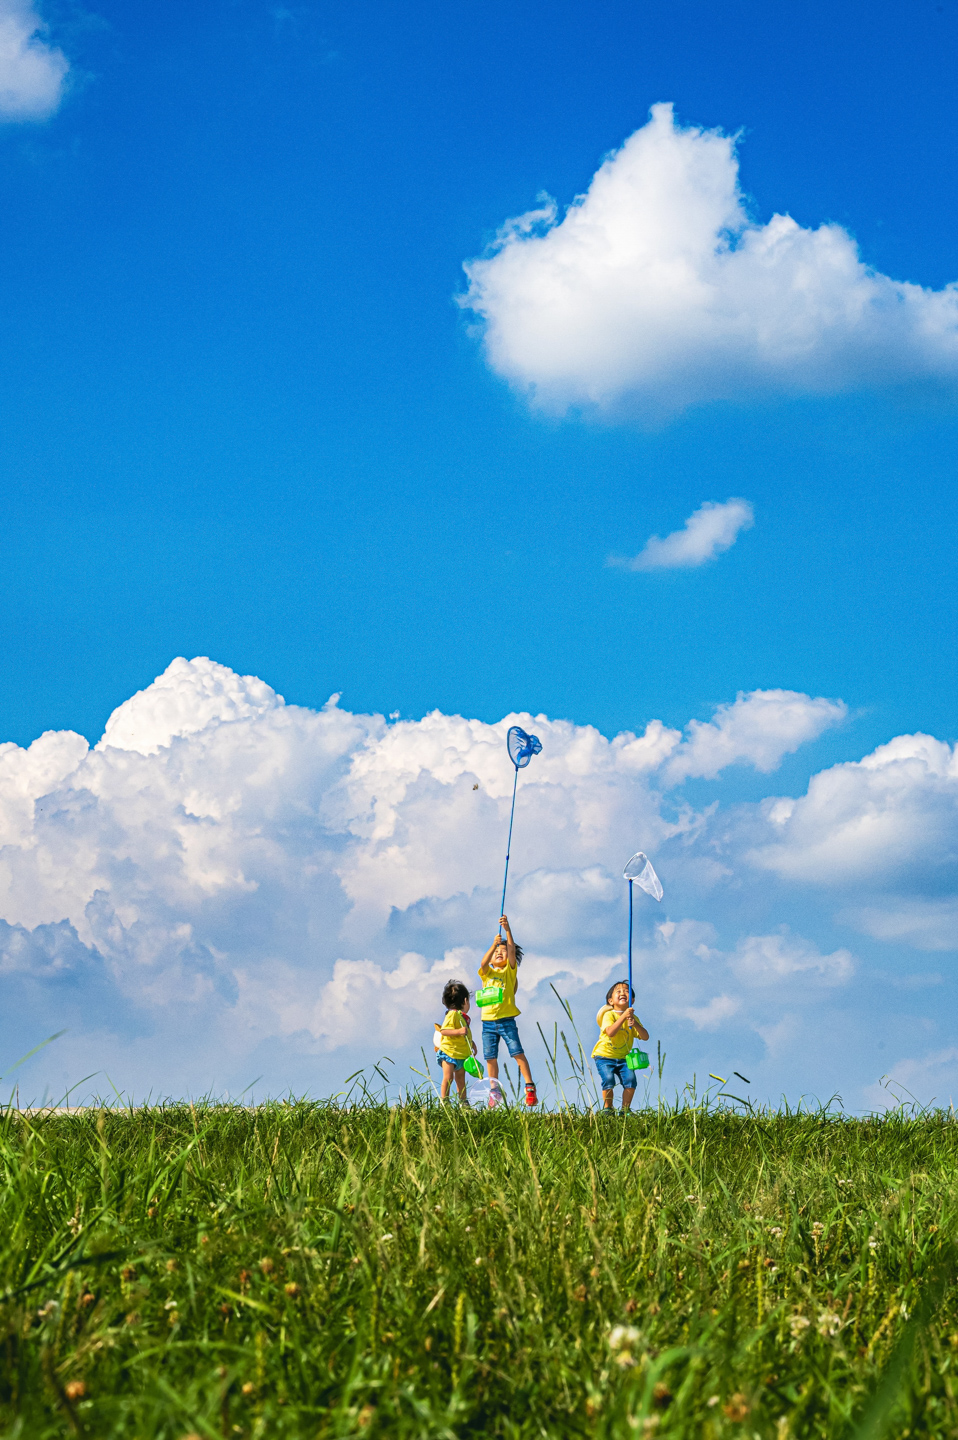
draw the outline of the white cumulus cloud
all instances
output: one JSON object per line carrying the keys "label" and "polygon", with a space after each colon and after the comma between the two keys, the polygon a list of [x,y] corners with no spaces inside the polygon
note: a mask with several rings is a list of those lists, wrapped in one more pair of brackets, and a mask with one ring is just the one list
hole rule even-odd
{"label": "white cumulus cloud", "polygon": [[676,126],[671,105],[657,104],[648,122],[604,161],[588,188],[561,216],[553,200],[505,224],[489,254],[465,263],[469,286],[461,302],[481,319],[488,362],[499,374],[546,406],[629,407],[655,419],[691,404],[757,393],[834,393],[865,386],[931,378],[953,381],[958,375],[958,288],[952,284],[939,291],[890,278],[865,265],[849,232],[833,222],[809,229],[778,213],[762,226],[751,219],[739,185],[735,138],[714,130]]}
{"label": "white cumulus cloud", "polygon": [[[21,1096],[95,1072],[132,1094],[240,1090],[262,1076],[261,1088],[329,1093],[349,1073],[389,1055],[406,1083],[430,1043],[443,982],[454,975],[474,986],[476,963],[495,932],[513,773],[504,751],[505,731],[515,721],[539,734],[544,750],[520,777],[507,907],[526,954],[520,979],[521,1032],[541,1077],[544,1057],[536,1026],[568,1025],[550,987],[569,997],[590,1046],[596,1005],[626,964],[627,893],[621,865],[641,845],[653,858],[666,890],[662,908],[637,899],[634,955],[641,1014],[682,1074],[719,1068],[763,1072],[776,1097],[816,1053],[834,1083],[849,1065],[850,998],[867,977],[866,961],[840,935],[848,925],[883,950],[886,971],[910,951],[939,947],[958,889],[944,859],[926,895],[922,856],[958,854],[953,751],[930,737],[901,737],[858,762],[813,776],[806,795],[695,811],[675,786],[746,762],[762,772],[845,715],[840,703],[786,691],[752,691],[681,731],[651,720],[642,733],[604,737],[594,727],[514,714],[495,724],[433,712],[417,722],[350,714],[333,699],[319,711],[289,704],[263,681],[199,658],[179,661],[113,713],[97,746],[71,732],[46,732],[28,747],[0,745],[0,966],[6,1000],[0,1024],[2,1070],[55,1030],[69,1031],[20,1075]],[[909,820],[877,849],[855,818],[884,810]],[[901,986],[893,1004],[923,1004],[923,990]],[[849,883],[830,876],[830,857],[837,845]],[[823,878],[838,919],[838,933],[820,901]],[[930,932],[919,907],[934,902]]]}
{"label": "white cumulus cloud", "polygon": [[0,120],[12,121],[45,119],[55,112],[61,102],[69,63],[62,51],[48,43],[44,37],[46,26],[30,0],[0,0]]}
{"label": "white cumulus cloud", "polygon": [[750,503],[741,499],[731,499],[724,503],[706,502],[687,519],[682,529],[669,534],[664,539],[656,535],[651,536],[641,552],[631,560],[611,556],[609,564],[636,571],[697,567],[731,547],[741,531],[751,527],[754,522],[754,512]]}
{"label": "white cumulus cloud", "polygon": [[666,769],[667,776],[674,783],[689,777],[715,779],[729,765],[747,763],[766,774],[777,767],[785,754],[789,754],[845,719],[848,710],[844,703],[784,690],[768,690],[739,694],[734,703],[719,706],[710,722],[691,721],[687,728],[687,738],[674,751]]}
{"label": "white cumulus cloud", "polygon": [[804,797],[767,801],[768,830],[750,857],[756,865],[792,880],[839,887],[852,882],[880,884],[892,891],[897,885],[921,881],[933,888],[955,871],[958,818],[958,757],[951,745],[924,734],[897,737],[860,761],[842,763],[813,776]]}

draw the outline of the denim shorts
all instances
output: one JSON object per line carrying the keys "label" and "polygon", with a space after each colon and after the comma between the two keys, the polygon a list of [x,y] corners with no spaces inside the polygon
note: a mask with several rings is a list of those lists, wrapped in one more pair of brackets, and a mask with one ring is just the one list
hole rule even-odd
{"label": "denim shorts", "polygon": [[636,1084],[634,1073],[628,1066],[624,1057],[616,1059],[599,1056],[593,1056],[600,1078],[602,1090],[606,1091],[614,1089],[616,1081],[624,1088],[633,1089]]}
{"label": "denim shorts", "polygon": [[485,1061],[497,1060],[498,1056],[500,1038],[505,1041],[510,1057],[515,1058],[524,1053],[519,1036],[515,1017],[509,1017],[497,1020],[482,1020],[483,1057]]}
{"label": "denim shorts", "polygon": [[444,1063],[451,1065],[458,1070],[464,1068],[464,1059],[452,1057],[440,1050],[436,1052],[436,1058],[437,1062],[440,1066]]}

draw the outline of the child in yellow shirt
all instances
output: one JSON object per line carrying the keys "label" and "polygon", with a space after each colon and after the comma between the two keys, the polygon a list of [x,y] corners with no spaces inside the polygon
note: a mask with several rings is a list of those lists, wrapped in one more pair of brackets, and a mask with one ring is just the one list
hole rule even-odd
{"label": "child in yellow shirt", "polygon": [[517,972],[522,960],[522,949],[515,944],[507,916],[503,915],[500,920],[503,935],[498,934],[483,958],[478,973],[484,987],[501,989],[501,998],[497,1003],[482,1006],[483,1055],[490,1080],[489,1108],[494,1108],[502,1099],[498,1078],[498,1055],[500,1039],[505,1041],[509,1054],[514,1060],[525,1082],[525,1104],[531,1107],[539,1103],[528,1060],[523,1050],[515,1019],[521,1013],[515,1002],[518,979]]}
{"label": "child in yellow shirt", "polygon": [[467,1103],[464,1061],[476,1052],[477,1047],[473,1041],[468,1013],[469,991],[463,983],[458,981],[448,981],[442,992],[442,1003],[447,1011],[442,1025],[435,1027],[441,1038],[437,1052],[437,1061],[442,1069],[440,1099],[447,1102],[451,1081],[455,1077],[459,1101],[463,1104]]}
{"label": "child in yellow shirt", "polygon": [[600,1078],[605,1110],[611,1112],[613,1108],[615,1083],[617,1079],[622,1087],[622,1112],[629,1112],[635,1091],[634,1074],[625,1062],[635,1039],[648,1040],[649,1034],[635,1015],[631,1003],[634,999],[634,990],[630,994],[627,980],[613,983],[607,994],[606,1003],[596,1016],[600,1029],[600,1036],[592,1052]]}

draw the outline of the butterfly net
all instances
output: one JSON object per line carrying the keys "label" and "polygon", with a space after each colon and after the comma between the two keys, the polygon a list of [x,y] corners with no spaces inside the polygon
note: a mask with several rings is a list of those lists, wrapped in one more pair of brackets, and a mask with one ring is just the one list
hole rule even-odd
{"label": "butterfly net", "polygon": [[510,758],[517,770],[528,765],[532,757],[540,753],[542,748],[541,742],[536,736],[528,734],[518,726],[514,726],[509,729],[507,736],[507,747]]}
{"label": "butterfly net", "polygon": [[643,852],[637,852],[628,862],[624,870],[624,878],[634,882],[646,893],[658,901],[662,900],[664,891],[658,877],[651,863]]}

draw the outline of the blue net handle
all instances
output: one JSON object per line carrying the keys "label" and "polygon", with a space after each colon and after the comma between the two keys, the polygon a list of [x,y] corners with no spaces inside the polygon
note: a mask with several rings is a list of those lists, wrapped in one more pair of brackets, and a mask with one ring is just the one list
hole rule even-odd
{"label": "blue net handle", "polygon": [[514,785],[510,818],[505,867],[504,881],[500,914],[505,913],[505,903],[516,798],[516,790],[519,769],[527,766],[533,757],[541,752],[542,745],[538,737],[529,734],[516,725],[507,730],[507,748],[510,759],[515,767]]}

